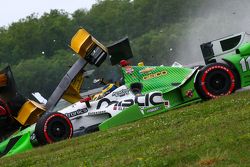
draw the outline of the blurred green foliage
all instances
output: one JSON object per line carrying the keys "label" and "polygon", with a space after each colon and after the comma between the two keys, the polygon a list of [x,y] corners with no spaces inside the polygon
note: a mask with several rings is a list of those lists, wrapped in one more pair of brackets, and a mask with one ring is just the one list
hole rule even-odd
{"label": "blurred green foliage", "polygon": [[[130,38],[135,58],[134,57],[133,64],[143,60],[147,65],[157,65],[168,62],[171,58],[171,51],[181,38],[182,31],[185,27],[185,22],[193,16],[200,2],[197,0],[186,1],[186,0],[100,0],[88,11],[80,8],[71,14],[60,10],[52,10],[48,13],[44,13],[41,17],[33,14],[6,27],[0,27],[0,67],[2,68],[9,63],[12,67],[19,91],[27,96],[34,91],[39,91],[47,97],[52,93],[60,79],[67,70],[69,65],[72,65],[75,60],[73,53],[68,46],[72,36],[79,27],[84,27],[101,42],[106,45],[111,43],[125,36]],[[97,75],[105,78],[110,73],[109,70],[102,70]],[[101,68],[107,68],[108,62]]]}

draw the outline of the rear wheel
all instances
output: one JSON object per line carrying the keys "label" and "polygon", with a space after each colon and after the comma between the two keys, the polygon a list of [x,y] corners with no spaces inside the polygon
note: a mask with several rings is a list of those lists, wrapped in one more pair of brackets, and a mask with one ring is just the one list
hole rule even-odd
{"label": "rear wheel", "polygon": [[42,116],[38,121],[36,125],[35,132],[36,137],[38,142],[41,144],[47,144],[70,138],[72,137],[73,131],[73,127],[68,117],[61,113],[55,112],[50,112],[52,113],[47,113]]}
{"label": "rear wheel", "polygon": [[196,83],[196,87],[197,91],[203,99],[208,99],[215,98],[220,96],[227,95],[231,94],[236,88],[236,78],[234,73],[226,64],[218,63],[213,63],[202,68],[197,77]]}

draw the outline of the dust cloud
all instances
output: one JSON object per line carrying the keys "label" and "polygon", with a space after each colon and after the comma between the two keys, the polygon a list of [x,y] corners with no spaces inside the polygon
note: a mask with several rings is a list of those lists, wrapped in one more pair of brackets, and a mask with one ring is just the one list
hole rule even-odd
{"label": "dust cloud", "polygon": [[250,32],[250,0],[203,0],[203,1],[196,12],[196,16],[190,18],[184,31],[181,40],[176,47],[176,51],[175,60],[183,64],[203,63],[203,60],[200,48],[200,44],[226,36],[234,34],[245,31],[246,32]]}

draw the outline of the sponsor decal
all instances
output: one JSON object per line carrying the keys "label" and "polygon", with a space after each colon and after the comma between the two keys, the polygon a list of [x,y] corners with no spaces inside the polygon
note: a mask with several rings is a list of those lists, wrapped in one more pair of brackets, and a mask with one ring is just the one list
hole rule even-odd
{"label": "sponsor decal", "polygon": [[112,95],[113,96],[117,97],[121,97],[129,94],[129,90],[127,89],[123,89],[117,92],[113,92]]}
{"label": "sponsor decal", "polygon": [[126,108],[135,104],[139,104],[137,105],[141,107],[146,107],[151,105],[155,105],[163,103],[162,98],[162,94],[158,92],[154,93],[147,94],[144,96],[135,96],[134,98],[128,99],[121,101],[111,101],[110,99],[106,98],[101,99],[98,103],[96,109],[105,108],[113,104],[114,104],[114,110],[118,110],[121,109]]}
{"label": "sponsor decal", "polygon": [[102,110],[103,111],[98,111],[90,112],[87,114],[91,116],[92,115],[97,115],[106,113],[106,111]]}
{"label": "sponsor decal", "polygon": [[194,97],[193,96],[193,90],[189,90],[187,91],[186,92],[186,96],[190,98]]}
{"label": "sponsor decal", "polygon": [[30,142],[35,145],[38,145],[38,143],[35,133],[33,132],[30,136]]}
{"label": "sponsor decal", "polygon": [[132,66],[126,66],[125,68],[125,72],[128,74],[132,74],[134,72],[134,68],[133,70]]}
{"label": "sponsor decal", "polygon": [[147,112],[149,113],[157,111],[162,107],[157,106],[159,107],[152,108],[146,111]]}
{"label": "sponsor decal", "polygon": [[165,101],[164,104],[168,109],[170,106],[170,102],[169,101]]}
{"label": "sponsor decal", "polygon": [[160,72],[159,72],[151,74],[148,75],[143,77],[143,80],[146,80],[158,77],[162,76],[167,74],[167,71],[162,71]]}
{"label": "sponsor decal", "polygon": [[82,108],[84,109],[79,109],[75,111],[69,113],[65,113],[65,115],[69,118],[77,116],[88,112],[88,109],[86,108]]}
{"label": "sponsor decal", "polygon": [[129,107],[125,107],[119,106],[120,107],[115,106],[114,105],[113,110],[118,110],[119,111],[124,110]]}
{"label": "sponsor decal", "polygon": [[149,72],[154,70],[156,68],[151,67],[147,67],[149,68],[146,68],[140,71],[140,73],[144,74],[149,73]]}

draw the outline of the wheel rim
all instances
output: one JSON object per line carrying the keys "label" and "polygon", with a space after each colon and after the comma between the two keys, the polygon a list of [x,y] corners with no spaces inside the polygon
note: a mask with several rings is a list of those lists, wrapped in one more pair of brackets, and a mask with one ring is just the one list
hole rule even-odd
{"label": "wheel rim", "polygon": [[212,94],[216,96],[219,96],[225,94],[229,91],[231,85],[231,81],[229,76],[223,71],[218,71],[214,71],[214,72],[210,74],[209,73],[206,80],[205,81],[206,86],[208,91]]}
{"label": "wheel rim", "polygon": [[50,129],[48,131],[50,132],[50,136],[54,136],[53,137],[55,140],[59,140],[64,136],[66,131],[66,127],[63,122],[59,121],[55,122],[54,121],[51,125]]}
{"label": "wheel rim", "polygon": [[234,75],[231,70],[224,66],[218,65],[214,66],[212,66],[208,68],[204,71],[202,76],[201,79],[201,86],[202,90],[207,97],[211,98],[215,98],[222,95],[227,95],[232,93],[235,88],[235,79]]}
{"label": "wheel rim", "polygon": [[64,115],[60,114],[55,114],[48,118],[48,119],[45,124],[44,129],[44,131],[45,137],[48,143],[50,143],[66,139],[71,137],[72,135],[72,129],[73,131],[72,125],[68,119]]}
{"label": "wheel rim", "polygon": [[225,81],[227,79],[224,75],[216,74],[217,75],[211,76],[211,80],[209,85],[212,89],[217,90],[217,91],[222,89],[226,86]]}

